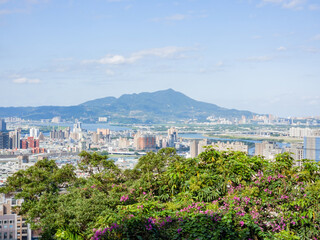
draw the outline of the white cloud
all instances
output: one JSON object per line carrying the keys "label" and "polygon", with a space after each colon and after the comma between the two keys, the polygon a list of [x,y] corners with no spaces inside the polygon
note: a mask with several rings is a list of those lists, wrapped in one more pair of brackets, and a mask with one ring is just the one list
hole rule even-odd
{"label": "white cloud", "polygon": [[0,16],[3,15],[7,15],[19,13],[24,13],[29,12],[25,9],[1,9],[0,12]]}
{"label": "white cloud", "polygon": [[159,48],[155,48],[146,50],[143,50],[133,54],[134,57],[141,57],[139,58],[146,56],[155,56],[163,58],[180,58],[184,56],[180,54],[182,53],[191,50],[191,49],[179,47],[172,46],[168,46],[168,47]]}
{"label": "white cloud", "polygon": [[310,53],[319,53],[320,51],[320,49],[315,47],[302,47],[303,50]]}
{"label": "white cloud", "polygon": [[106,64],[117,65],[122,64],[133,63],[139,59],[140,58],[134,57],[129,57],[127,58],[123,56],[119,55],[107,55],[107,56],[98,60],[94,60],[94,62],[100,63],[102,64]]}
{"label": "white cloud", "polygon": [[20,78],[16,78],[12,80],[13,83],[20,84],[39,84],[41,82],[40,79],[31,79],[23,77],[18,77]]}
{"label": "white cloud", "polygon": [[320,40],[320,34],[319,34],[315,36],[314,35],[313,40]]}
{"label": "white cloud", "polygon": [[154,18],[151,20],[157,22],[164,21],[181,21],[186,19],[187,17],[188,19],[188,15],[180,14],[173,14],[175,15],[168,16],[161,18]]}
{"label": "white cloud", "polygon": [[283,7],[286,8],[294,9],[298,9],[302,8],[302,5],[307,1],[303,0],[290,0],[292,1],[288,1],[283,4]]}
{"label": "white cloud", "polygon": [[320,10],[320,5],[314,4],[312,4],[308,6],[309,10],[313,11]]}
{"label": "white cloud", "polygon": [[288,49],[286,47],[282,46],[278,48],[277,47],[277,51],[286,51]]}
{"label": "white cloud", "polygon": [[59,62],[64,62],[73,61],[73,58],[69,57],[65,57],[67,58],[57,58],[53,60]]}
{"label": "white cloud", "polygon": [[251,38],[256,39],[261,39],[263,37],[259,35],[256,35]]}
{"label": "white cloud", "polygon": [[47,3],[51,0],[25,0],[26,3],[31,4],[36,4]]}
{"label": "white cloud", "polygon": [[179,21],[183,20],[187,18],[187,16],[182,14],[174,14],[176,15],[169,16],[165,18],[166,20],[173,21]]}
{"label": "white cloud", "polygon": [[252,56],[254,57],[249,57],[245,59],[246,61],[255,62],[262,62],[271,61],[273,58],[269,56]]}
{"label": "white cloud", "polygon": [[149,56],[153,57],[166,58],[183,58],[186,56],[182,53],[190,50],[190,49],[178,47],[170,47],[156,48],[144,50],[137,52],[131,54],[130,56],[126,57],[122,55],[110,55],[110,54],[100,59],[94,60],[84,60],[83,63],[96,63],[114,65],[131,64],[137,62],[137,61]]}
{"label": "white cloud", "polygon": [[200,68],[199,71],[200,73],[204,73],[205,74],[217,72],[222,71],[224,71],[225,66],[224,62],[220,61],[218,62],[212,66],[208,67]]}
{"label": "white cloud", "polygon": [[263,2],[270,3],[275,3],[280,4],[284,2],[286,0],[263,0]]}
{"label": "white cloud", "polygon": [[216,67],[220,67],[224,66],[224,63],[222,61],[218,61],[220,62],[216,63]]}
{"label": "white cloud", "polygon": [[273,4],[278,5],[284,8],[289,9],[293,9],[298,10],[303,9],[304,5],[306,4],[307,0],[262,0],[262,2],[257,6],[262,6],[266,4]]}
{"label": "white cloud", "polygon": [[198,13],[193,11],[190,11],[186,13],[188,14],[181,14],[179,13],[164,17],[160,17],[151,19],[152,21],[159,22],[167,22],[182,21],[188,19],[201,19],[206,18],[209,16],[203,12]]}
{"label": "white cloud", "polygon": [[[18,8],[6,9],[0,9],[0,16],[3,15],[7,15],[21,13],[29,13],[31,11],[30,6],[31,5],[38,4],[47,3],[51,0],[23,0],[25,7],[26,8],[16,9]],[[0,0],[0,4],[8,3],[8,2],[12,0]]]}

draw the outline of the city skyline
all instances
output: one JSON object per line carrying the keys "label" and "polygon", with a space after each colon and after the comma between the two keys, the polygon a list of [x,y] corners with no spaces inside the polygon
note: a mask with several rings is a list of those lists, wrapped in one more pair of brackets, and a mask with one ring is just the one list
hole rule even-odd
{"label": "city skyline", "polygon": [[88,2],[37,0],[0,0],[0,49],[0,83],[1,87],[0,106],[76,105],[89,100],[109,96],[118,97],[123,94],[150,92],[170,88],[180,91],[194,99],[229,108],[243,109],[258,113],[271,113],[282,117],[291,116],[318,116],[320,111],[320,96],[317,91],[320,86],[319,76],[320,44],[320,6],[317,1],[307,0],[233,0],[228,2],[206,1],[172,1],[96,0]]}

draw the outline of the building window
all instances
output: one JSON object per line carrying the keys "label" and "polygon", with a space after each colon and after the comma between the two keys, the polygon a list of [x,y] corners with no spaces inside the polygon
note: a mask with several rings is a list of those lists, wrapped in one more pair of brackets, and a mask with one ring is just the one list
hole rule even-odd
{"label": "building window", "polygon": [[3,239],[7,239],[8,237],[8,233],[6,232],[4,232],[3,237]]}
{"label": "building window", "polygon": [[9,223],[12,224],[14,223],[14,220],[10,220]]}
{"label": "building window", "polygon": [[12,198],[12,205],[16,205],[17,202],[16,199]]}
{"label": "building window", "polygon": [[3,224],[7,224],[7,220],[5,220],[4,219]]}
{"label": "building window", "polygon": [[14,235],[13,232],[10,232],[9,235],[9,239],[12,240],[13,240],[14,237],[12,236]]}

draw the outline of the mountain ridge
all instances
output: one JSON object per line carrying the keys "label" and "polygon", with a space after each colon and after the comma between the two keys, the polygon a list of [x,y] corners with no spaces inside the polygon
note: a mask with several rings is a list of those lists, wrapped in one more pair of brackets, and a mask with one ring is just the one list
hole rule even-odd
{"label": "mountain ridge", "polygon": [[106,116],[113,120],[120,122],[126,119],[130,122],[161,122],[183,120],[191,119],[195,118],[202,121],[208,117],[213,115],[217,117],[241,117],[242,115],[249,117],[255,114],[249,111],[223,108],[215,104],[195,100],[185,95],[170,88],[171,89],[162,90],[154,92],[146,92],[130,94],[124,94],[119,97],[105,97],[87,101],[78,105],[70,106],[50,106],[28,107],[0,107],[0,117],[18,117],[30,119],[46,119],[58,116],[66,119],[81,118],[85,119],[96,118],[100,116]]}

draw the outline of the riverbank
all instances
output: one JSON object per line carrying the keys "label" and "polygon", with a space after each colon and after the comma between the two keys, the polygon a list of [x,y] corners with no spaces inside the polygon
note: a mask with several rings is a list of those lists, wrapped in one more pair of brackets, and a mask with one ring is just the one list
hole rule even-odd
{"label": "riverbank", "polygon": [[217,135],[209,134],[205,134],[202,136],[209,138],[221,138],[226,139],[226,138],[230,139],[241,140],[245,140],[264,141],[280,142],[293,143],[299,143],[303,142],[303,139],[290,138],[286,137],[267,137],[259,136],[245,135],[247,136],[239,135],[231,135],[223,134]]}

